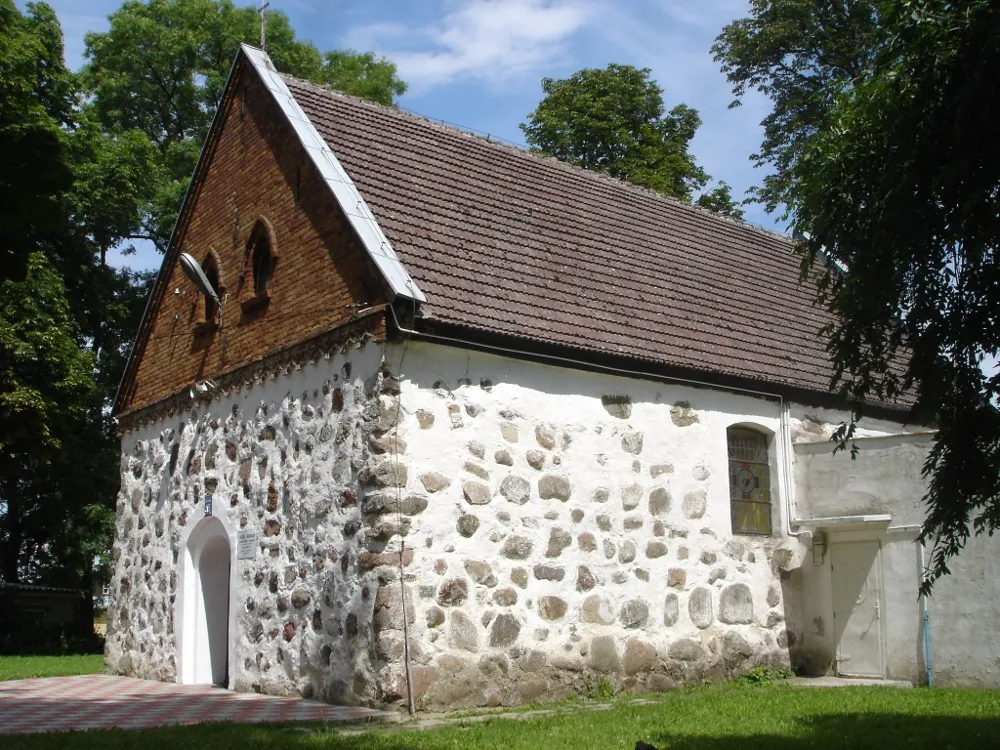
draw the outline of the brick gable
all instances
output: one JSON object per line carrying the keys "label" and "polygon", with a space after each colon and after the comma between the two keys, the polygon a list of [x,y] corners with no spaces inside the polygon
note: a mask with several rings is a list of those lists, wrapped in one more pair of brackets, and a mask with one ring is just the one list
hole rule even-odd
{"label": "brick gable", "polygon": [[[348,305],[376,305],[390,300],[383,282],[293,130],[251,66],[241,60],[235,68],[163,268],[119,396],[118,413],[128,413],[172,395],[192,384],[343,324],[352,316]],[[205,324],[205,301],[179,267],[177,257],[183,250],[205,265],[210,256],[217,267],[224,300],[223,327]],[[272,235],[275,259],[269,299],[255,298],[251,238],[256,226]]]}

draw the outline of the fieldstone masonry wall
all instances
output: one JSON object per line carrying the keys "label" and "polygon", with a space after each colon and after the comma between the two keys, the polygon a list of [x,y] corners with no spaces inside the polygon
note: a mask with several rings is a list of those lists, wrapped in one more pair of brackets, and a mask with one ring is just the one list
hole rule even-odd
{"label": "fieldstone masonry wall", "polygon": [[234,560],[230,586],[229,683],[233,689],[308,696],[344,704],[405,702],[404,625],[409,625],[413,684],[419,707],[432,708],[516,704],[593,691],[603,680],[625,690],[654,690],[731,677],[756,664],[794,664],[803,633],[796,615],[802,548],[781,533],[779,504],[771,537],[735,537],[730,533],[726,427],[747,423],[773,433],[778,430],[778,406],[766,400],[580,372],[411,342],[365,347],[281,372],[124,436],[107,663],[117,673],[168,681],[179,676],[178,600],[187,538],[203,518],[203,494],[213,494],[215,515],[223,519],[233,546],[240,528],[260,533],[256,559]]}
{"label": "fieldstone masonry wall", "polygon": [[[405,361],[396,455],[402,467],[400,495],[421,507],[405,529],[407,544],[420,549],[408,571],[415,692],[421,707],[509,705],[587,692],[604,680],[627,690],[661,689],[734,676],[755,664],[789,665],[801,636],[797,624],[785,622],[786,598],[801,552],[777,531],[772,537],[734,537],[730,534],[725,429],[729,424],[753,422],[766,429],[777,429],[777,407],[767,402],[590,375],[411,343]],[[375,622],[381,652],[394,657],[402,652],[402,607],[397,585],[378,595],[385,608]],[[629,408],[602,406],[602,388],[633,390]],[[402,662],[391,665],[388,698],[404,698]]]}
{"label": "fieldstone masonry wall", "polygon": [[385,697],[381,680],[393,644],[374,638],[375,630],[393,624],[391,588],[382,588],[398,578],[399,555],[387,551],[387,539],[407,530],[407,514],[420,512],[425,501],[417,496],[397,502],[385,488],[406,484],[408,472],[388,455],[397,448],[390,433],[397,417],[398,388],[394,377],[382,368],[383,347],[370,343],[364,348],[278,373],[247,388],[124,436],[113,560],[112,609],[109,614],[106,662],[118,674],[172,681],[177,679],[180,623],[176,622],[179,574],[189,533],[203,519],[205,492],[213,495],[214,515],[223,518],[235,547],[235,530],[249,528],[260,532],[256,559],[236,561],[230,580],[229,684],[233,689],[300,695],[343,703],[380,703]]}

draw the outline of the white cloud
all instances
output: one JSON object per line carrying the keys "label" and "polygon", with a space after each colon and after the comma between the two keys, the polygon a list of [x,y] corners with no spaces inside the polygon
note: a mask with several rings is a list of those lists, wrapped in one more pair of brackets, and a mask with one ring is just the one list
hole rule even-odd
{"label": "white cloud", "polygon": [[346,45],[354,49],[361,50],[377,49],[382,50],[388,45],[405,44],[407,38],[412,32],[410,28],[403,24],[394,22],[379,22],[352,28],[347,31],[345,38]]}
{"label": "white cloud", "polygon": [[402,78],[417,89],[426,89],[460,79],[481,79],[496,82],[515,78],[549,65],[566,56],[569,39],[591,19],[591,0],[462,0],[438,22],[415,30],[406,29],[396,24],[379,24],[355,29],[350,36],[351,45],[361,48],[375,48],[396,62]]}

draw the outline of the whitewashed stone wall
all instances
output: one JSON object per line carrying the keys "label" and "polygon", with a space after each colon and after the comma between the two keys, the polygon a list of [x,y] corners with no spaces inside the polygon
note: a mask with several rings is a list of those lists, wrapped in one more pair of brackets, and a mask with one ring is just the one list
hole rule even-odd
{"label": "whitewashed stone wall", "polygon": [[[403,627],[409,625],[414,692],[421,708],[509,705],[593,691],[605,680],[621,690],[656,690],[730,677],[756,664],[794,665],[802,638],[799,601],[804,548],[785,533],[778,402],[744,395],[584,372],[422,343],[368,346],[290,369],[124,436],[107,659],[112,672],[165,680],[177,679],[183,646],[179,622],[188,539],[203,517],[203,494],[210,492],[233,549],[229,625],[229,684],[233,689],[308,696],[340,703],[403,703],[406,694]],[[733,424],[753,425],[771,434],[773,533],[769,538],[731,535],[726,430]],[[791,427],[797,441],[825,437],[832,417],[797,409]],[[259,532],[259,546],[254,560],[236,560],[236,535],[242,528]],[[605,395],[628,406],[602,405]]]}
{"label": "whitewashed stone wall", "polygon": [[927,684],[926,648],[929,644],[932,677],[936,686],[1000,688],[1000,654],[993,624],[1000,618],[1000,538],[976,536],[949,565],[951,573],[937,581],[926,603],[929,614],[930,639],[927,645],[918,591],[925,565],[930,561],[931,545],[922,554],[916,540],[926,511],[922,501],[927,489],[921,470],[933,444],[933,434],[926,433],[859,440],[857,458],[831,454],[827,446],[803,443],[796,446],[796,473],[799,489],[799,513],[803,518],[886,513],[893,519],[887,524],[826,526],[827,550],[803,566],[803,668],[811,673],[831,673],[837,669],[838,634],[834,624],[834,573],[830,551],[838,542],[879,541],[877,564],[880,572],[885,676],[889,678]]}
{"label": "whitewashed stone wall", "polygon": [[[772,537],[733,536],[730,532],[726,427],[748,423],[778,434],[779,404],[715,391],[598,375],[413,342],[389,350],[389,361],[403,361],[399,454],[408,471],[402,494],[426,497],[427,509],[412,518],[406,542],[419,550],[408,572],[414,609],[415,692],[425,706],[510,705],[592,690],[604,679],[623,689],[659,689],[730,677],[759,662],[788,666],[801,632],[798,624],[786,621],[793,574],[802,555],[797,543],[782,536],[781,508],[776,505]],[[630,397],[629,417],[615,417],[601,404],[604,395]],[[772,453],[775,498],[779,496],[777,456]],[[398,629],[386,627],[379,635],[399,637]]]}
{"label": "whitewashed stone wall", "polygon": [[[372,621],[385,535],[391,531],[369,524],[362,511],[365,486],[392,481],[383,446],[376,439],[395,418],[392,380],[381,373],[383,348],[372,343],[360,350],[338,355],[268,379],[124,436],[122,447],[122,489],[119,495],[106,661],[112,672],[167,681],[178,679],[181,624],[176,622],[186,541],[204,514],[203,494],[213,493],[214,515],[223,520],[233,549],[230,585],[229,672],[231,688],[278,694],[299,694],[337,702],[376,703],[382,699],[377,675],[381,666],[373,647]],[[236,560],[236,531],[245,527],[259,532],[259,548],[255,560]]]}

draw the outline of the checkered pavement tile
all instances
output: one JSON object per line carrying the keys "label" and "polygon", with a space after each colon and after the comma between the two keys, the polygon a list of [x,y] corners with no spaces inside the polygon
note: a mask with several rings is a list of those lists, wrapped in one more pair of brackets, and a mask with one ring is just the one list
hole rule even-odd
{"label": "checkered pavement tile", "polygon": [[0,682],[0,735],[111,728],[139,729],[171,725],[188,725],[214,722],[237,723],[270,723],[304,721],[339,722],[386,718],[394,714],[364,708],[336,706],[308,700],[232,692],[206,686],[191,686],[104,675],[86,675]]}

